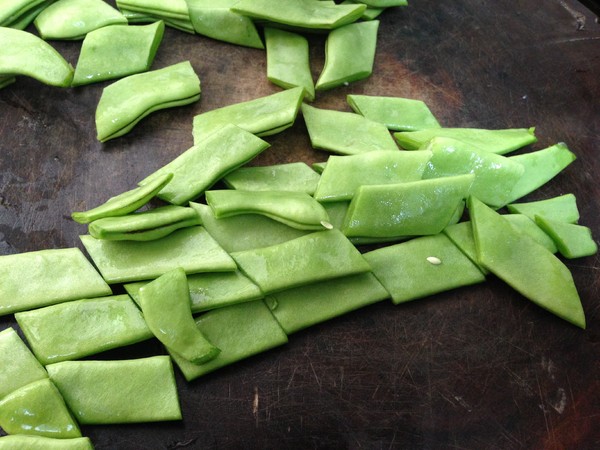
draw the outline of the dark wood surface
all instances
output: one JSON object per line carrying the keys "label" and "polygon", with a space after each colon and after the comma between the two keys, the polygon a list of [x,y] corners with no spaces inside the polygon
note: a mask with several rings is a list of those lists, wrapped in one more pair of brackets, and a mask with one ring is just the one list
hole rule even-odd
{"label": "dark wood surface", "polygon": [[[600,353],[599,260],[597,256],[568,261],[578,287],[589,326],[582,331],[540,309],[491,276],[485,284],[456,290],[400,306],[383,302],[290,336],[289,344],[234,365],[188,384],[177,372],[184,421],[175,423],[82,427],[98,449],[252,448],[445,449],[600,449]],[[495,128],[535,126],[539,141],[530,148],[539,149],[564,140],[579,159],[528,199],[535,200],[573,192],[577,197],[582,224],[590,226],[597,240],[600,235],[600,201],[598,183],[600,140],[600,28],[594,15],[574,1],[495,0],[415,1],[405,8],[389,10],[382,15],[373,76],[349,86],[318,94],[314,106],[350,111],[344,100],[348,93],[399,96],[425,100],[444,126]],[[77,246],[85,227],[70,220],[70,213],[97,205],[109,197],[134,187],[135,183],[191,146],[194,114],[279,91],[266,80],[265,53],[167,29],[153,69],[189,59],[202,81],[202,99],[194,105],[153,113],[127,135],[101,145],[95,138],[94,112],[104,83],[72,89],[54,88],[24,77],[0,92],[0,254]],[[252,163],[262,165],[299,160],[309,163],[326,160],[327,154],[312,149],[301,117],[291,129],[267,139],[273,146]],[[149,342],[101,356],[118,358],[163,353],[158,343]],[[310,36],[312,68],[316,79],[324,61],[324,36]],[[54,46],[75,66],[81,43],[55,41]],[[0,329],[16,325],[12,316],[0,318]]]}

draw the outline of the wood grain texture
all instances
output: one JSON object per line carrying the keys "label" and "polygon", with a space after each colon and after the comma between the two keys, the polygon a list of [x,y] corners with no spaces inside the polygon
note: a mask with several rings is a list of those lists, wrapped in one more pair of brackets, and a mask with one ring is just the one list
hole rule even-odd
{"label": "wood grain texture", "polygon": [[[567,261],[580,293],[589,328],[581,331],[530,303],[493,277],[485,283],[397,306],[385,301],[291,336],[288,344],[189,383],[176,373],[184,420],[176,423],[82,427],[98,449],[253,448],[444,449],[600,449],[600,357],[599,256]],[[530,149],[540,149],[564,140],[579,159],[553,180],[527,198],[533,200],[568,193],[576,194],[583,224],[590,227],[596,239],[600,236],[600,100],[600,27],[592,14],[575,1],[458,0],[450,2],[422,0],[382,14],[373,76],[366,80],[318,94],[314,106],[349,111],[346,94],[390,95],[425,100],[442,125],[497,128],[535,126],[539,141]],[[266,81],[266,53],[167,29],[153,69],[189,59],[202,81],[202,99],[196,104],[153,113],[123,137],[101,144],[95,138],[94,112],[104,83],[69,89],[50,87],[24,77],[0,92],[0,254],[76,246],[86,229],[69,218],[71,211],[86,209],[128,189],[192,145],[192,116],[215,108],[276,92],[280,89]],[[258,165],[297,161],[324,161],[328,154],[312,149],[301,117],[284,133],[265,138],[273,146],[251,163]],[[165,353],[155,341],[102,354],[102,358],[121,358]],[[314,80],[324,64],[324,35],[310,35],[310,54]],[[76,65],[80,42],[52,42],[65,58]],[[0,318],[0,329],[17,325],[11,316]]]}

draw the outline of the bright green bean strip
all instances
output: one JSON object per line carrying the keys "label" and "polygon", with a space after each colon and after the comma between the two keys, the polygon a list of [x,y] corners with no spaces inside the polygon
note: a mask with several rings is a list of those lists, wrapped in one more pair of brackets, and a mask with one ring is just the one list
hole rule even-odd
{"label": "bright green bean strip", "polygon": [[[377,18],[387,8],[378,8],[367,6],[367,7],[359,19],[366,20],[372,20]],[[365,3],[357,0],[344,0],[339,4],[345,5],[349,5],[363,4]]]}
{"label": "bright green bean strip", "polygon": [[45,0],[40,3],[36,2],[36,6],[30,8],[26,11],[24,11],[22,15],[18,17],[16,17],[14,21],[10,23],[4,23],[0,24],[0,26],[4,26],[20,30],[25,30],[42,11],[56,1],[54,0]]}
{"label": "bright green bean strip", "polygon": [[369,120],[358,114],[346,112],[316,108],[307,104],[302,104],[302,112],[313,148],[327,151],[344,155],[349,155],[379,150],[392,151],[399,151],[398,147],[388,130],[383,124]]}
{"label": "bright green bean strip", "polygon": [[565,143],[559,143],[550,147],[540,150],[510,157],[511,160],[520,163],[525,169],[524,174],[518,182],[513,187],[511,197],[506,203],[511,203],[528,194],[534,191],[549,181],[574,161],[576,157],[568,148]]}
{"label": "bright green bean strip", "polygon": [[239,0],[187,0],[187,3],[191,22],[196,33],[215,39],[234,44],[255,48],[263,49],[264,47],[257,29],[253,21],[247,17],[232,11],[231,7],[236,4]]}
{"label": "bright green bean strip", "polygon": [[502,216],[472,196],[468,205],[472,222],[478,257],[481,264],[524,296],[539,306],[581,328],[585,328],[585,316],[578,293],[571,274],[568,269],[555,255],[526,235],[515,231]]}
{"label": "bright green bean strip", "polygon": [[0,76],[11,76],[22,75],[31,77],[45,84],[62,87],[70,86],[74,72],[72,67],[51,45],[32,33],[12,28],[0,27],[0,41],[3,45],[0,49]]}
{"label": "bright green bean strip", "polygon": [[159,192],[158,196],[162,199],[173,204],[180,205],[194,199],[202,194],[224,176],[248,162],[270,146],[267,142],[244,130],[234,125],[228,124],[198,143],[158,170],[140,182],[141,185],[152,183],[156,178],[168,173],[174,173],[172,181]]}
{"label": "bright green bean strip", "polygon": [[255,99],[222,107],[196,115],[193,120],[193,133],[194,143],[197,144],[212,133],[221,129],[228,124],[234,124],[246,131],[262,137],[278,133],[293,125],[304,96],[304,88],[298,87]]}
{"label": "bright green bean strip", "polygon": [[139,302],[145,319],[154,336],[168,348],[194,364],[201,364],[209,361],[217,356],[220,350],[208,341],[195,325],[190,306],[190,295],[185,270],[178,268],[163,275],[139,289]]}
{"label": "bright green bean strip", "polygon": [[405,98],[364,95],[351,94],[347,96],[347,101],[351,108],[357,113],[371,120],[382,123],[390,130],[401,131],[410,131],[440,127],[439,123],[428,107],[423,101]]}
{"label": "bright green bean strip", "polygon": [[572,194],[566,194],[548,199],[528,202],[514,203],[507,205],[508,212],[523,214],[535,221],[535,216],[542,216],[548,219],[571,223],[575,223],[579,220],[580,216],[576,201],[576,197]]}
{"label": "bright green bean strip", "polygon": [[287,343],[287,336],[262,300],[258,300],[217,309],[210,311],[196,319],[197,327],[207,338],[221,349],[221,353],[214,359],[205,364],[197,365],[185,360],[175,353],[171,353],[172,358],[179,367],[187,381],[191,381],[218,369]]}
{"label": "bright green bean strip", "polygon": [[45,378],[26,385],[14,391],[0,400],[0,426],[7,434],[22,434],[66,439],[82,437],[78,424],[71,415],[60,392],[50,379]]}
{"label": "bright green bean strip", "polygon": [[30,383],[46,378],[48,376],[45,370],[13,328],[8,328],[0,331],[0,400],[12,392]]}
{"label": "bright green bean strip", "polygon": [[295,87],[303,87],[305,91],[305,98],[309,101],[313,101],[315,97],[315,89],[309,62],[309,51],[308,40],[303,36],[299,34],[266,26],[264,30],[267,54],[267,78],[273,83],[285,89],[289,89]]}
{"label": "bright green bean strip", "polygon": [[47,450],[94,450],[94,446],[89,438],[85,437],[66,439],[62,439],[38,436],[26,435],[8,435],[0,437],[0,450],[38,450],[42,449]]}
{"label": "bright green bean strip", "polygon": [[260,19],[295,27],[310,29],[333,29],[355,21],[360,18],[367,5],[336,5],[333,1],[301,0],[279,2],[275,5],[270,0],[242,0],[233,6],[231,10],[255,19]]}
{"label": "bright green bean strip", "polygon": [[424,148],[432,152],[432,156],[423,174],[423,179],[437,178],[470,173],[475,175],[470,193],[485,203],[495,208],[499,208],[507,204],[510,200],[514,185],[521,179],[524,173],[524,167],[517,162],[498,154],[487,152],[452,138],[440,137],[434,137]]}
{"label": "bright green bean strip", "polygon": [[[96,117],[97,139],[102,142],[121,136],[129,132],[138,122],[151,113],[162,109],[190,104],[200,99],[200,81],[189,62],[185,61],[160,69],[128,76],[113,83],[104,88],[96,110]],[[162,89],[155,88],[162,85]]]}
{"label": "bright green bean strip", "polygon": [[148,328],[141,313],[132,300],[126,294],[93,299],[84,299],[15,314],[16,319],[34,353],[40,362],[45,365],[66,360],[78,359],[104,351],[136,343],[151,338],[152,334]]}
{"label": "bright green bean strip", "polygon": [[483,274],[487,275],[489,271],[479,264],[472,228],[470,221],[465,221],[453,224],[446,227],[442,232],[451,240],[453,244],[465,254],[478,268]]}
{"label": "bright green bean strip", "polygon": [[[233,272],[223,272],[192,274],[188,275],[187,277],[192,313],[197,313],[235,304],[259,299],[263,296],[259,288],[238,270]],[[125,284],[124,287],[128,294],[139,304],[139,291],[141,287],[147,284],[146,282],[137,282],[133,283]]]}
{"label": "bright green bean strip", "polygon": [[404,182],[420,180],[432,153],[428,151],[417,151],[413,152],[399,151],[394,152],[384,151],[375,151],[367,153],[345,156],[330,156],[318,184],[314,197],[321,202],[330,202],[346,200],[351,200],[360,185],[375,185],[394,184]]}
{"label": "bright green bean strip", "polygon": [[169,357],[165,355],[130,360],[98,361],[67,361],[48,365],[47,369],[50,377],[64,397],[66,403],[81,424],[113,424],[181,420],[181,413],[172,365]]}
{"label": "bright green bean strip", "polygon": [[541,216],[535,216],[535,223],[553,239],[560,254],[569,259],[591,256],[597,253],[598,247],[592,236],[591,229],[585,226],[549,219]]}
{"label": "bright green bean strip", "polygon": [[548,249],[552,253],[556,253],[558,249],[552,238],[543,230],[538,225],[534,220],[523,214],[504,214],[502,217],[506,219],[515,229],[526,234],[541,245]]}
{"label": "bright green bean strip", "polygon": [[164,22],[159,21],[152,24],[139,26],[119,25],[111,25],[89,32],[84,39],[76,67],[72,85],[77,86],[118,78],[142,72],[149,70],[161,41],[164,33]]}
{"label": "bright green bean strip", "polygon": [[331,226],[327,212],[321,204],[308,194],[301,192],[277,191],[251,191],[229,190],[214,190],[206,192],[206,201],[213,210],[215,217],[219,219],[245,214],[260,214],[282,223],[288,226],[302,230],[322,230]]}
{"label": "bright green bean strip", "polygon": [[442,231],[454,218],[457,210],[468,195],[474,175],[459,175],[457,176],[388,185],[360,186],[352,200],[342,230],[345,235],[351,237],[397,237],[436,234]]}
{"label": "bright green bean strip", "polygon": [[232,253],[233,257],[242,271],[253,281],[257,284],[265,295],[281,290],[328,279],[349,275],[367,272],[371,269],[360,253],[344,235],[338,230],[330,230],[311,233],[293,240],[269,247]]}
{"label": "bright green bean strip", "polygon": [[30,309],[46,306],[80,298],[105,296],[112,293],[110,288],[78,248],[67,248],[63,249],[50,249],[24,253],[0,256],[0,316]]}
{"label": "bright green bean strip", "polygon": [[117,8],[146,14],[165,17],[173,19],[185,20],[185,19],[189,20],[189,13],[186,1],[184,0],[170,0],[166,2],[163,0],[116,0]]}
{"label": "bright green bean strip", "polygon": [[393,133],[395,138],[402,148],[409,150],[413,150],[421,148],[429,142],[433,137],[447,137],[456,139],[462,141],[466,144],[470,144],[479,149],[493,153],[501,154],[505,154],[536,142],[537,140],[534,133],[535,129],[531,128],[493,130],[473,128],[434,128],[415,131],[405,131]]}
{"label": "bright green bean strip", "polygon": [[371,266],[374,274],[391,295],[393,303],[397,304],[413,300],[460,287],[483,282],[485,277],[475,264],[444,234],[419,237],[403,243],[381,248],[364,254],[365,258]]}
{"label": "bright green bean strip", "polygon": [[[0,5],[0,27],[9,27],[16,28],[12,25],[16,23],[20,23],[24,18],[29,17],[32,11],[38,11],[39,7],[48,5],[45,0],[3,0]],[[23,23],[23,26],[18,29],[24,29],[29,23]],[[34,20],[32,16],[30,20]]]}
{"label": "bright green bean strip", "polygon": [[150,201],[173,177],[173,173],[162,173],[161,175],[154,177],[152,181],[147,183],[134,189],[120,194],[111,198],[104,203],[90,210],[82,212],[73,212],[72,217],[76,222],[84,224],[106,217],[123,216],[132,212],[138,209]]}
{"label": "bright green bean strip", "polygon": [[200,224],[200,218],[193,208],[171,205],[167,205],[143,212],[117,217],[110,217],[99,219],[91,223],[88,228],[90,235],[98,239],[119,240],[131,240],[142,241],[158,239],[163,237],[178,229]]}
{"label": "bright green bean strip", "polygon": [[366,273],[338,278],[295,288],[272,294],[265,301],[273,314],[284,330],[289,335],[308,327],[389,298],[389,294],[372,273]]}
{"label": "bright green bean strip", "polygon": [[81,241],[104,278],[109,283],[118,283],[153,279],[169,271],[179,267],[183,268],[187,273],[230,271],[236,270],[236,264],[232,259],[201,226],[193,226],[178,230],[160,239],[148,241],[117,241],[99,240],[87,235],[80,236]]}
{"label": "bright green bean strip", "polygon": [[194,208],[201,217],[203,225],[212,237],[229,253],[266,247],[288,241],[310,233],[309,231],[295,229],[265,216],[251,214],[236,216],[220,219],[216,218],[210,206],[198,203],[190,202],[190,206]]}
{"label": "bright green bean strip", "polygon": [[125,16],[129,24],[148,23],[152,23],[162,19],[166,26],[188,33],[193,34],[195,33],[192,23],[189,17],[180,19],[158,14],[147,14],[139,12],[131,11],[125,8],[119,8],[120,12]]}
{"label": "bright green bean strip", "polygon": [[241,167],[226,175],[223,179],[227,186],[233,189],[253,191],[276,190],[298,192],[304,192],[310,195],[314,194],[316,188],[320,178],[318,173],[303,162],[294,162],[267,166],[251,166]]}
{"label": "bright green bean strip", "polygon": [[326,57],[323,69],[315,85],[317,91],[327,90],[369,77],[372,73],[377,42],[378,20],[373,20],[346,25],[330,32],[326,42]]}
{"label": "bright green bean strip", "polygon": [[83,39],[87,33],[108,25],[127,24],[127,19],[117,10],[103,0],[60,0],[46,7],[34,20],[35,27],[43,39],[54,39],[77,40]]}

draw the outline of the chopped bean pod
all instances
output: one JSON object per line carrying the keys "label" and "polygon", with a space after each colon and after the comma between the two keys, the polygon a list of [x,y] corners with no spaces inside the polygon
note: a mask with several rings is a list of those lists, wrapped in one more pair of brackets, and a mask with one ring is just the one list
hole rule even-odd
{"label": "chopped bean pod", "polygon": [[66,439],[62,439],[29,435],[9,435],[0,437],[0,450],[38,450],[42,449],[47,450],[94,450],[94,446],[88,437],[83,437]]}
{"label": "chopped bean pod", "polygon": [[226,175],[222,180],[231,188],[241,190],[256,191],[278,190],[283,191],[304,192],[313,196],[320,178],[318,173],[303,162],[294,162],[267,166],[251,166],[241,167]]}
{"label": "chopped bean pod", "polygon": [[585,226],[550,219],[535,215],[535,223],[551,237],[561,255],[570,259],[593,255],[597,253],[598,247],[592,236],[591,229]]}
{"label": "chopped bean pod", "polygon": [[571,194],[565,194],[559,196],[547,199],[528,202],[512,203],[506,206],[509,212],[523,214],[535,221],[535,216],[542,216],[547,219],[560,221],[570,223],[576,223],[580,217],[575,195]]}
{"label": "chopped bean pod", "polygon": [[194,29],[192,25],[186,0],[170,0],[167,2],[160,0],[116,0],[116,7],[127,17],[130,22],[153,22],[157,20],[163,20],[167,25],[189,33],[194,33]]}

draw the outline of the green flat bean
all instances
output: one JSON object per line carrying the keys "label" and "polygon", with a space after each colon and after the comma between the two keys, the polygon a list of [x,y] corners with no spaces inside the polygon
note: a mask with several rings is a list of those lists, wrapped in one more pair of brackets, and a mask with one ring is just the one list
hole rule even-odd
{"label": "green flat bean", "polygon": [[258,285],[261,290],[265,295],[282,290],[342,276],[367,272],[371,269],[360,253],[344,235],[338,230],[330,230],[316,232],[279,244],[264,248],[231,253],[242,272]]}
{"label": "green flat bean", "polygon": [[[141,120],[148,115],[158,110],[190,104],[200,99],[200,81],[191,65],[187,60],[176,64],[152,71],[127,76],[111,84],[104,88],[96,110],[96,117],[97,139],[102,142],[127,134]],[[155,89],[159,85],[166,89]]]}
{"label": "green flat bean", "polygon": [[80,298],[105,296],[112,293],[110,288],[78,248],[66,248],[64,249],[50,249],[24,253],[0,256],[0,315],[11,314],[15,312],[46,306]]}
{"label": "green flat bean", "polygon": [[180,205],[194,199],[202,194],[224,176],[248,162],[270,146],[267,142],[246,131],[232,124],[228,124],[198,143],[158,170],[139,183],[143,185],[154,182],[157,177],[161,177],[166,173],[173,173],[173,180],[158,193],[158,197],[173,204]]}
{"label": "green flat bean", "polygon": [[40,10],[47,6],[49,2],[45,0],[4,0],[0,6],[0,27],[8,27],[22,29],[26,28]]}
{"label": "green flat bean", "polygon": [[515,229],[526,234],[547,249],[552,253],[556,253],[558,249],[552,238],[536,223],[536,221],[523,214],[518,214],[506,214],[502,215]]}
{"label": "green flat bean", "polygon": [[592,236],[590,228],[584,226],[550,219],[535,215],[535,222],[541,229],[551,237],[561,255],[570,259],[594,255],[597,253],[598,247]]}
{"label": "green flat bean", "polygon": [[61,361],[78,359],[108,350],[147,340],[153,336],[138,308],[126,294],[93,299],[84,299],[15,314],[15,318],[38,360],[45,365]]}
{"label": "green flat bean", "polygon": [[233,189],[252,191],[263,191],[274,190],[298,192],[304,192],[313,196],[320,178],[318,173],[303,162],[294,162],[267,166],[251,166],[241,167],[224,176],[223,180],[227,186]]}
{"label": "green flat bean", "polygon": [[512,203],[506,206],[509,212],[523,214],[535,221],[535,216],[542,216],[547,219],[571,223],[575,223],[579,220],[580,216],[576,201],[575,195],[571,194],[566,194],[547,199],[528,202]]}
{"label": "green flat bean", "polygon": [[194,30],[190,17],[186,0],[170,0],[167,2],[160,0],[116,0],[116,7],[128,18],[129,22],[153,22],[157,20],[163,20],[165,24],[185,32],[193,34]]}
{"label": "green flat bean", "polygon": [[221,353],[214,359],[204,364],[197,365],[193,364],[173,352],[171,356],[182,372],[187,381],[191,381],[225,366],[289,342],[287,336],[262,300],[258,300],[217,309],[210,311],[196,319],[197,327],[207,338],[221,349]]}
{"label": "green flat bean", "polygon": [[164,30],[164,22],[158,21],[152,24],[139,26],[121,25],[109,25],[87,33],[83,42],[73,78],[72,85],[77,86],[118,78],[142,72],[149,71],[163,36]]}
{"label": "green flat bean", "polygon": [[8,328],[0,331],[0,400],[9,394],[26,385],[31,383],[48,377],[45,370],[13,328]]}
{"label": "green flat bean", "polygon": [[50,377],[64,397],[66,403],[81,424],[113,424],[181,420],[181,413],[172,365],[169,357],[165,355],[128,360],[98,361],[91,360],[81,361],[66,361],[48,365],[47,369]]}
{"label": "green flat bean", "polygon": [[127,24],[127,19],[117,10],[103,0],[58,0],[45,8],[35,19],[33,23],[41,37],[45,39],[54,39],[77,40],[83,39],[87,33],[108,25]]}
{"label": "green flat bean", "polygon": [[9,435],[0,437],[0,450],[38,450],[42,449],[47,450],[94,450],[91,440],[87,437],[64,439],[27,435]]}
{"label": "green flat bean", "polygon": [[62,87],[70,86],[74,71],[72,67],[51,45],[32,33],[12,28],[0,27],[0,41],[2,45],[0,52],[0,77],[21,75],[31,77],[45,84]]}
{"label": "green flat bean", "polygon": [[378,19],[369,21],[353,23],[330,31],[326,43],[326,56],[324,66],[315,84],[315,90],[319,91],[328,90],[343,85],[364,79],[370,76],[373,69],[379,23]]}
{"label": "green flat bean", "polygon": [[377,150],[394,151],[399,150],[388,130],[383,124],[369,120],[358,114],[346,112],[316,108],[307,104],[302,104],[302,113],[313,148],[325,150],[334,153],[345,155],[364,153]]}
{"label": "green flat bean", "polygon": [[82,437],[79,427],[69,411],[61,394],[52,381],[48,377],[26,385],[14,391],[0,400],[0,426],[7,434],[23,434],[65,439]]}
{"label": "green flat bean", "polygon": [[573,278],[567,267],[552,253],[525,234],[516,232],[502,216],[474,197],[470,197],[468,206],[471,217],[478,258],[481,264],[524,296],[539,306],[581,328],[585,328],[585,316]]}
{"label": "green flat bean", "polygon": [[211,343],[198,329],[195,325],[190,305],[190,295],[185,271],[179,268],[168,272],[140,288],[138,295],[144,318],[154,336],[173,352],[178,354],[185,359],[195,364],[200,364],[213,360],[221,351]]}
{"label": "green flat bean", "polygon": [[305,99],[312,102],[315,98],[315,89],[309,62],[309,51],[308,40],[303,36],[299,34],[275,28],[265,27],[264,31],[267,54],[267,78],[273,83],[285,89],[297,87],[303,87],[305,91]]}
{"label": "green flat bean", "polygon": [[[379,8],[368,6],[367,7],[359,19],[366,20],[372,20],[377,18],[387,8],[383,7],[384,8]],[[344,0],[339,4],[345,5],[349,5],[364,4],[363,2],[356,0]]]}
{"label": "green flat bean", "polygon": [[107,217],[96,220],[89,224],[88,230],[91,236],[98,239],[117,240],[131,240],[142,241],[158,239],[163,237],[178,229],[200,224],[200,218],[193,208],[171,205],[167,205],[146,211],[118,217]]}
{"label": "green flat bean", "polygon": [[234,124],[246,131],[261,137],[267,136],[278,133],[292,126],[295,120],[304,96],[304,88],[297,87],[247,101],[226,106],[202,113],[193,117],[193,133],[194,143],[197,144],[212,133],[221,129],[228,124]]}
{"label": "green flat bean", "polygon": [[178,230],[160,239],[148,241],[115,241],[99,240],[87,235],[80,236],[81,241],[107,283],[118,283],[153,279],[171,270],[180,267],[188,273],[228,271],[236,270],[236,263],[201,226],[193,226]]}
{"label": "green flat bean", "polygon": [[105,203],[87,211],[79,212],[73,212],[71,216],[76,222],[84,224],[106,217],[123,216],[132,212],[138,209],[150,201],[173,177],[173,173],[163,173],[158,176],[154,177],[151,182],[144,183],[143,185],[110,198]]}
{"label": "green flat bean", "polygon": [[213,211],[217,219],[230,217],[245,214],[260,214],[282,223],[288,226],[302,230],[320,230],[331,227],[328,214],[322,205],[307,193],[284,191],[243,191],[230,189],[228,190],[215,190],[206,192],[206,201]]}

